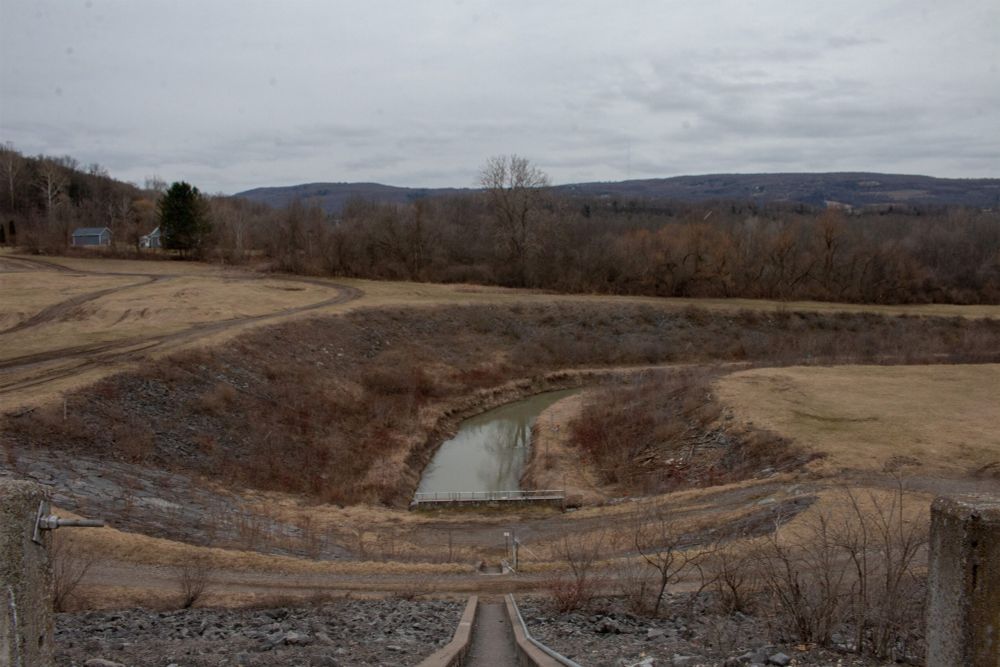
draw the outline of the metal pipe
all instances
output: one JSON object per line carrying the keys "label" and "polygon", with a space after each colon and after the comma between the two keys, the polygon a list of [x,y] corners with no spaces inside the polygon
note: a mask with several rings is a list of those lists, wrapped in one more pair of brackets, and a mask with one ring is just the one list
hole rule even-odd
{"label": "metal pipe", "polygon": [[54,515],[44,518],[48,521],[51,528],[68,527],[105,527],[105,521],[98,519],[66,519]]}

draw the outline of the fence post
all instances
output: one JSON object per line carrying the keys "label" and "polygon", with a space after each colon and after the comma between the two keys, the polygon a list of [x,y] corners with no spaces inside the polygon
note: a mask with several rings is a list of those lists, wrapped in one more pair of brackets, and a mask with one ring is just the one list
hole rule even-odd
{"label": "fence post", "polygon": [[928,590],[927,632],[927,666],[932,667],[1000,667],[1000,497],[974,496],[938,497],[932,504]]}
{"label": "fence post", "polygon": [[50,559],[51,531],[42,531],[38,537],[40,544],[33,541],[36,519],[40,504],[50,498],[46,488],[31,482],[15,480],[0,480],[0,665],[15,667],[51,667],[53,663],[52,573]]}

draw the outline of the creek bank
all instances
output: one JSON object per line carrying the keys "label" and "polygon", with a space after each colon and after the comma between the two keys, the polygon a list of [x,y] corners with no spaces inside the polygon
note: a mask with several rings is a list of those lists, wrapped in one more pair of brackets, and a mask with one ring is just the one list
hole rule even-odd
{"label": "creek bank", "polygon": [[571,441],[570,424],[580,413],[587,394],[581,392],[557,401],[539,414],[532,429],[532,443],[521,480],[521,487],[527,489],[563,489],[566,495],[565,506],[572,507],[602,504],[619,494],[610,493],[610,486],[601,484],[596,470],[582,457]]}
{"label": "creek bank", "polygon": [[652,370],[649,366],[632,368],[560,370],[529,378],[522,378],[493,387],[476,391],[449,402],[433,406],[422,421],[427,421],[429,426],[421,444],[412,447],[406,461],[406,468],[401,479],[399,498],[394,505],[402,507],[408,505],[418,487],[424,471],[443,442],[456,434],[462,421],[506,404],[546,392],[583,387],[587,385],[611,381],[621,381],[625,378]]}
{"label": "creek bank", "polygon": [[109,612],[64,613],[56,615],[56,664],[62,667],[79,667],[102,660],[132,667],[161,667],[172,664],[185,667],[304,665],[311,667],[332,667],[342,665],[415,665],[450,640],[465,604],[459,601],[412,601],[396,598],[364,600],[344,600],[313,607],[229,610],[215,609],[193,609],[173,611],[134,609]]}

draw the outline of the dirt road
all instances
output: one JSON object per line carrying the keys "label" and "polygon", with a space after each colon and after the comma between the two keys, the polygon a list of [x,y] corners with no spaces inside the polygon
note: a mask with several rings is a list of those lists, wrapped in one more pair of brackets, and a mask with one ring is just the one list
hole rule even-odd
{"label": "dirt road", "polygon": [[[0,331],[0,347],[9,350],[22,349],[25,337],[52,341],[52,346],[37,352],[3,358],[0,362],[0,408],[10,408],[28,401],[31,405],[53,393],[46,389],[56,389],[61,381],[85,377],[91,381],[104,372],[119,370],[147,359],[180,349],[208,338],[239,331],[254,325],[274,323],[290,317],[346,303],[362,296],[362,290],[316,279],[266,276],[267,280],[287,284],[289,290],[316,289],[324,297],[307,303],[251,315],[241,315],[190,323],[153,333],[142,330],[134,335],[126,328],[114,333],[108,331],[132,314],[131,309],[123,310],[120,316],[102,331],[97,342],[60,346],[58,337],[45,327],[79,319],[84,306],[95,306],[124,293],[185,278],[187,274],[161,272],[137,273],[127,271],[71,268],[58,263],[34,258],[4,257],[0,273],[56,273],[71,276],[99,276],[119,278],[135,278],[134,282],[82,293],[44,306],[26,318]],[[227,287],[235,282],[252,285],[265,279],[261,275],[247,272],[226,272],[224,277]]]}

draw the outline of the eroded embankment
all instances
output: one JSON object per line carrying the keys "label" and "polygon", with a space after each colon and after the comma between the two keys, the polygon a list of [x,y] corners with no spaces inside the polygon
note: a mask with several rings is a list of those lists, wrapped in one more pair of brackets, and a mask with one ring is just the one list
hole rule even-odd
{"label": "eroded embankment", "polygon": [[846,314],[744,313],[733,315],[691,309],[681,312],[646,305],[560,304],[361,310],[345,315],[284,324],[246,334],[217,350],[185,353],[149,365],[141,371],[117,375],[67,397],[65,414],[62,404],[6,420],[4,442],[13,449],[37,446],[203,475],[224,485],[286,492],[333,503],[375,503],[406,504],[434,447],[464,417],[530,393],[580,384],[585,379],[573,370],[687,362],[746,361],[779,364],[821,359],[828,363],[969,360],[994,360],[1000,357],[1000,322]]}

